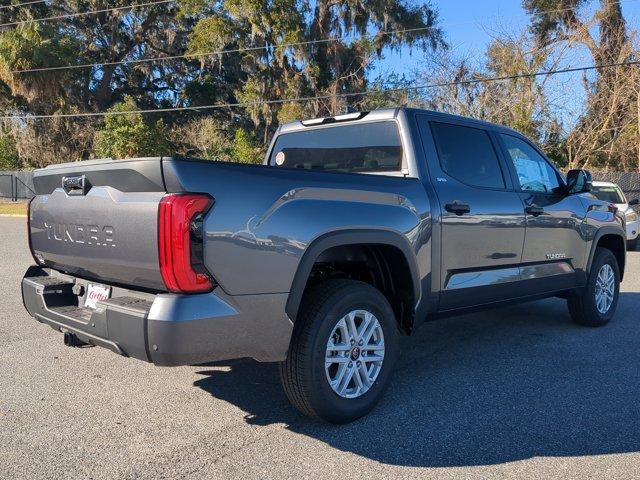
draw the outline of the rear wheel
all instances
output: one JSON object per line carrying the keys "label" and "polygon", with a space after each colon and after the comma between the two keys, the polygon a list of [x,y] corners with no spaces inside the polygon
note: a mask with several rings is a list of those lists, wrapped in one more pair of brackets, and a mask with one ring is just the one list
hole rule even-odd
{"label": "rear wheel", "polygon": [[392,308],[381,292],[366,283],[348,280],[330,280],[314,287],[304,296],[301,316],[297,319],[287,360],[280,365],[281,380],[285,391],[292,404],[305,415],[333,423],[348,423],[368,413],[379,401],[388,382],[398,354],[398,328]]}
{"label": "rear wheel", "polygon": [[610,250],[599,247],[596,251],[587,284],[582,293],[574,295],[568,298],[569,311],[574,322],[583,325],[594,327],[606,325],[614,316],[618,302],[620,277],[618,264],[615,256]]}

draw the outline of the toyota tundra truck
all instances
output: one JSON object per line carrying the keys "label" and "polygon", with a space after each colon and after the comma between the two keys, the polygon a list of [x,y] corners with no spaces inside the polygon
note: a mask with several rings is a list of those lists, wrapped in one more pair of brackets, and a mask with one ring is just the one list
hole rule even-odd
{"label": "toyota tundra truck", "polygon": [[292,404],[309,417],[335,423],[346,423],[368,413],[381,398],[398,358],[400,335],[410,335],[425,321],[466,311],[549,297],[566,298],[571,318],[580,326],[605,326],[615,314],[625,265],[625,220],[614,205],[592,196],[590,172],[575,169],[564,176],[528,138],[506,127],[431,111],[397,108],[293,122],[279,127],[261,166],[171,157],[86,161],[50,166],[34,172],[35,191],[28,215],[29,245],[35,262],[21,280],[24,305],[31,316],[63,333],[66,346],[93,345],[161,366],[191,365],[247,357],[263,362],[278,362],[283,387]]}

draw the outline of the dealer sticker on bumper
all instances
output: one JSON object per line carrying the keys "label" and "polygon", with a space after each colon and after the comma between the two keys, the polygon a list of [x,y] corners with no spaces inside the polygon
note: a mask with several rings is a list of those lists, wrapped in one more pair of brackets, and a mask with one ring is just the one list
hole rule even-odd
{"label": "dealer sticker on bumper", "polygon": [[95,309],[98,301],[102,301],[107,300],[110,296],[111,291],[111,287],[103,285],[97,284],[88,284],[87,289],[87,293],[85,301],[84,306],[90,308]]}

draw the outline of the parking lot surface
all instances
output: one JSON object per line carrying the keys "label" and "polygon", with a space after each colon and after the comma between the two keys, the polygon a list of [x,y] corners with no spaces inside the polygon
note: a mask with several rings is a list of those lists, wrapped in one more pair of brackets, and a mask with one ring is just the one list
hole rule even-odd
{"label": "parking lot surface", "polygon": [[401,361],[388,391],[378,408],[365,418],[344,427],[328,426],[306,420],[289,405],[279,384],[276,366],[244,360],[197,367],[162,368],[118,356],[101,348],[65,348],[61,334],[31,319],[21,306],[20,279],[30,262],[24,218],[0,218],[0,478],[314,478],[347,480],[353,478],[491,478],[640,478],[640,252],[630,252],[618,312],[611,325],[596,330],[572,325],[564,301],[552,299],[428,323],[404,343]]}

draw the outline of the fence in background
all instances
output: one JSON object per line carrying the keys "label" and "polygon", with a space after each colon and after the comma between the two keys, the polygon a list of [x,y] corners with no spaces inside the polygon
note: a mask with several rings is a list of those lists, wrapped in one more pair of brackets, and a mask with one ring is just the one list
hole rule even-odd
{"label": "fence in background", "polygon": [[29,199],[35,194],[35,190],[33,182],[33,171],[0,171],[0,198],[5,198],[14,201]]}
{"label": "fence in background", "polygon": [[[34,194],[33,171],[0,171],[0,198],[6,198],[15,201],[25,199],[30,199]],[[593,172],[594,180],[614,182],[618,184],[625,193],[628,199],[640,198],[640,172],[617,172],[607,173]]]}

